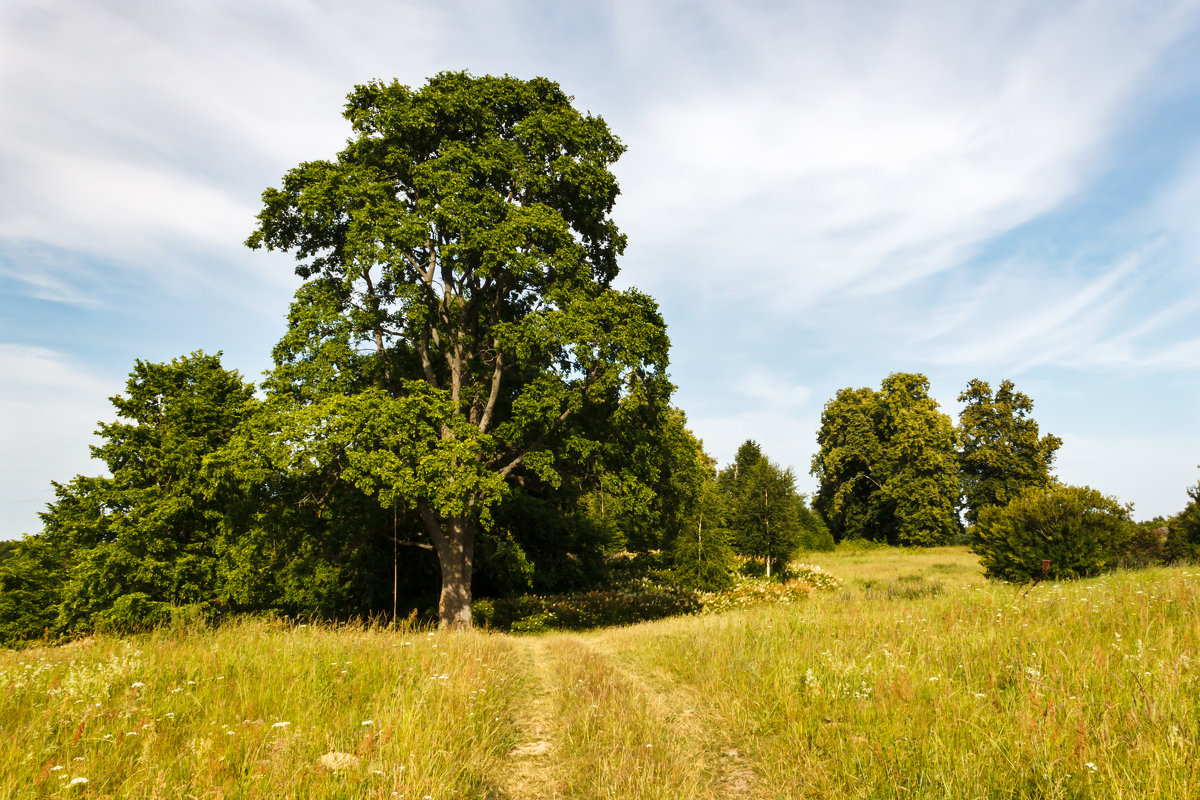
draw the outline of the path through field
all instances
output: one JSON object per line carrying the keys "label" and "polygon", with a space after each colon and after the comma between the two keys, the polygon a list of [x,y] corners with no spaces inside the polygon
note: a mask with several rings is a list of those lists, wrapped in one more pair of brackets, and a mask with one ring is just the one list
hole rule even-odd
{"label": "path through field", "polygon": [[514,644],[521,649],[531,677],[529,702],[522,720],[522,743],[511,752],[508,769],[500,780],[501,797],[511,800],[593,797],[679,798],[756,798],[755,776],[735,742],[725,740],[721,726],[707,716],[699,699],[685,687],[669,684],[660,676],[637,673],[623,656],[628,630],[612,630],[596,634],[514,638]]}

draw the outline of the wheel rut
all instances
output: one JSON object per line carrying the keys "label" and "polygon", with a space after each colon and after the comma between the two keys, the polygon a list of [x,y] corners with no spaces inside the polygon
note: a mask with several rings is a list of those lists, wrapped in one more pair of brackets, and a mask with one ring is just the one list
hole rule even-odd
{"label": "wheel rut", "polygon": [[755,800],[758,796],[754,770],[736,745],[723,738],[722,727],[706,714],[701,699],[690,688],[673,684],[666,676],[642,674],[624,654],[619,637],[608,633],[514,638],[528,666],[529,698],[519,726],[519,743],[511,752],[496,787],[502,800],[554,800],[558,798],[607,797],[697,799],[733,798]]}

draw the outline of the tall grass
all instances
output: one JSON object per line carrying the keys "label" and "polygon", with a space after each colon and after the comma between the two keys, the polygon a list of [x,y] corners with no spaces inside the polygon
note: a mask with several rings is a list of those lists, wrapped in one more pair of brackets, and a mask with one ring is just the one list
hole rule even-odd
{"label": "tall grass", "polygon": [[[122,797],[422,798],[435,789],[438,797],[479,797],[511,745],[517,704],[524,691],[510,647],[502,638],[477,634],[452,636],[409,630],[397,632],[363,626],[299,627],[244,621],[214,630],[121,640],[98,637],[73,646],[0,653],[0,796],[7,798],[61,796]],[[336,772],[319,765],[319,757],[333,751],[356,757]]]}
{"label": "tall grass", "polygon": [[[589,633],[532,637],[243,622],[217,628],[0,653],[0,797],[426,798],[1188,798],[1200,793],[1200,568],[1163,568],[1075,582],[1016,587],[984,581],[974,557],[959,547],[930,551],[813,554],[807,558],[843,580],[778,602]],[[319,758],[335,751],[356,757],[337,772],[320,765]]]}
{"label": "tall grass", "polygon": [[[695,688],[729,736],[753,761],[763,797],[1031,798],[1100,797],[1176,798],[1200,795],[1200,574],[1162,569],[1032,588],[946,581],[943,592],[906,599],[861,588],[811,598],[801,608],[763,607],[659,629],[656,637],[627,638],[623,652],[635,668],[670,675],[672,681]],[[837,573],[836,556],[824,566]]]}

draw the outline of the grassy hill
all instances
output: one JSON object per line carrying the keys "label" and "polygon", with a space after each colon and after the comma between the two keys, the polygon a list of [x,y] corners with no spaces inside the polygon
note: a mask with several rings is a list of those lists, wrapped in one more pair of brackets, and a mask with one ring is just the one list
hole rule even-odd
{"label": "grassy hill", "polygon": [[209,630],[168,632],[125,640],[99,637],[64,647],[0,652],[0,797],[391,798],[913,798],[1198,797],[1200,784],[1200,568],[1157,569],[1032,588],[987,583],[969,552],[947,549],[826,554],[813,559],[845,584],[791,605],[766,605],[588,633],[518,636],[243,622]]}

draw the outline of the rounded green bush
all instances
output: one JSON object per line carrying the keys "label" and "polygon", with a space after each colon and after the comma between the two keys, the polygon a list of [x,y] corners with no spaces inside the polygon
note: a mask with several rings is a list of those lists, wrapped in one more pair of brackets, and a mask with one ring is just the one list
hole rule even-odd
{"label": "rounded green bush", "polygon": [[1091,488],[1054,484],[1024,491],[1005,506],[981,508],[974,531],[975,541],[973,548],[989,576],[1021,583],[1043,575],[1043,561],[1049,562],[1045,577],[1051,579],[1084,577],[1114,568],[1133,529],[1129,508]]}

